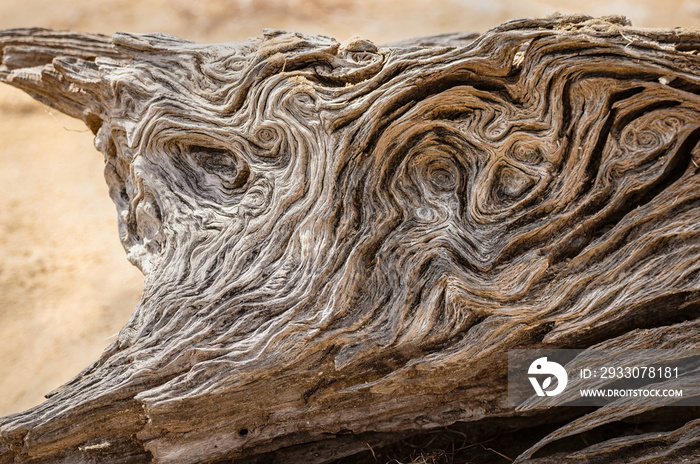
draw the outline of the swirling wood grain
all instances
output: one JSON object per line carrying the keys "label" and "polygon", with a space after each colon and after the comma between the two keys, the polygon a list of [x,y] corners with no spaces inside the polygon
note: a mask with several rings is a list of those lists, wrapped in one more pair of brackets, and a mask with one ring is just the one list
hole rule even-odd
{"label": "swirling wood grain", "polygon": [[[648,349],[668,342],[697,346],[700,309],[700,75],[700,34],[682,29],[662,31],[633,29],[621,18],[557,17],[506,23],[482,35],[447,35],[379,47],[359,37],[340,44],[332,38],[271,30],[245,43],[201,45],[166,35],[117,33],[113,38],[38,30],[13,30],[0,33],[0,79],[87,123],[106,161],[105,176],[118,211],[120,236],[129,260],[147,275],[143,297],[131,318],[99,360],[35,408],[0,420],[0,461],[212,462],[233,458],[299,460],[322,463],[392,441],[396,434],[507,417],[515,423],[529,415],[506,406],[506,350],[529,347],[583,348],[602,343],[620,350],[635,333]],[[580,456],[605,456],[606,462],[626,462],[632,449],[651,456],[690,456],[697,451],[697,418],[666,432],[662,448],[638,434],[582,446]],[[522,453],[523,463],[549,443],[634,414],[602,409],[581,415]],[[557,422],[545,414],[532,423]],[[556,454],[536,462],[559,462]]]}

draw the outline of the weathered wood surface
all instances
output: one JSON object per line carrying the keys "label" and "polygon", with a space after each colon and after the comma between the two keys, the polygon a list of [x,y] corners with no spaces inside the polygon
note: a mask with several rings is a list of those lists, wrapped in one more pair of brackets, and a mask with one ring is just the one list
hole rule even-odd
{"label": "weathered wood surface", "polygon": [[[612,406],[595,410],[520,412],[506,406],[506,350],[517,347],[698,347],[700,343],[700,104],[700,33],[688,30],[638,30],[618,18],[559,17],[509,22],[484,34],[443,36],[378,47],[360,38],[340,44],[331,38],[273,31],[244,43],[200,45],[170,36],[117,33],[113,38],[42,30],[11,30],[0,33],[0,78],[90,126],[106,162],[105,175],[119,215],[120,235],[129,259],[147,275],[143,297],[129,321],[101,358],[35,408],[0,419],[0,462],[207,462],[230,459],[324,462],[386,444],[400,436],[452,424],[508,431],[556,423],[537,439],[520,432],[521,462],[559,462],[567,454],[592,462],[673,461],[698,456],[700,419],[694,411],[654,416],[655,430],[642,420],[632,429],[609,427],[604,439],[590,443],[576,438],[607,425],[633,422],[641,411]],[[576,442],[576,448],[558,452],[556,444]]]}

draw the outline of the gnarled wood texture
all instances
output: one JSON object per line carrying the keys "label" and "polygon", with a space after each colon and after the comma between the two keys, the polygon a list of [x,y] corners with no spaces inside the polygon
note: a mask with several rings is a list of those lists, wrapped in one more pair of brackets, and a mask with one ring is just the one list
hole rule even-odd
{"label": "gnarled wood texture", "polygon": [[[245,43],[202,45],[160,34],[116,34],[113,38],[42,30],[11,30],[0,33],[0,79],[83,121],[92,129],[106,162],[105,175],[119,215],[120,235],[129,260],[146,273],[145,293],[130,320],[99,359],[36,408],[0,419],[0,462],[209,462],[230,459],[324,462],[386,444],[402,436],[455,423],[492,430],[520,430],[521,462],[561,462],[556,445],[607,425],[633,421],[645,412],[612,405],[594,410],[520,412],[506,406],[506,351],[518,347],[584,348],[598,344],[616,349],[700,346],[700,58],[700,33],[686,30],[638,30],[620,18],[556,17],[508,22],[482,35],[447,35],[379,47],[359,37],[340,44],[331,38],[272,30]],[[639,426],[566,451],[582,459],[628,463],[631,456],[673,460],[698,454],[698,415],[686,412],[654,416],[667,427]],[[547,426],[549,431],[533,439],[527,428]]]}

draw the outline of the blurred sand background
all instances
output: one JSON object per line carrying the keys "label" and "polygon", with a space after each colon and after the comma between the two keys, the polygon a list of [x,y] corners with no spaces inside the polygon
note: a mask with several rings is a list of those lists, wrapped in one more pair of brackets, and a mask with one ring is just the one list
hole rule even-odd
{"label": "blurred sand background", "polygon": [[[41,402],[44,394],[66,382],[96,358],[128,319],[141,294],[142,275],[126,261],[117,233],[116,214],[103,181],[103,156],[93,148],[91,134],[81,123],[42,106],[15,89],[0,84],[0,416],[23,410]],[[700,26],[700,1],[682,0],[529,1],[525,0],[374,0],[128,0],[87,2],[66,0],[0,1],[0,29],[35,26],[111,34],[116,31],[165,32],[201,42],[242,41],[268,27],[334,36],[341,41],[356,34],[380,44],[418,36],[459,31],[483,31],[509,19],[563,13],[584,13],[596,16],[624,13],[634,25],[647,27]]]}

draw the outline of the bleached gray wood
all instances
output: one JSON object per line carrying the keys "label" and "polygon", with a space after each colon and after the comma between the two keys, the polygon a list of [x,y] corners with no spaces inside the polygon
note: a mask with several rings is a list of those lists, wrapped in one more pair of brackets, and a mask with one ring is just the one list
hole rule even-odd
{"label": "bleached gray wood", "polygon": [[[120,236],[129,260],[146,273],[144,296],[118,337],[96,362],[33,409],[0,419],[0,462],[213,462],[275,453],[280,462],[325,462],[389,443],[399,436],[459,422],[465,424],[496,418],[521,429],[563,417],[532,417],[506,406],[506,351],[515,347],[585,348],[602,342],[612,347],[662,347],[669,341],[692,348],[700,341],[700,150],[700,34],[692,30],[635,30],[621,18],[557,17],[509,22],[481,35],[447,35],[379,47],[359,37],[339,44],[332,38],[272,30],[245,43],[201,45],[167,35],[118,33],[112,37],[32,29],[0,32],[1,80],[88,124],[106,161],[105,176],[118,211]],[[697,418],[650,437],[645,431],[579,447],[576,457],[622,463],[634,456],[677,462],[698,452]],[[561,462],[561,454],[536,459],[535,452],[551,443],[636,414],[633,410],[615,407],[581,414],[525,451],[518,462]]]}

